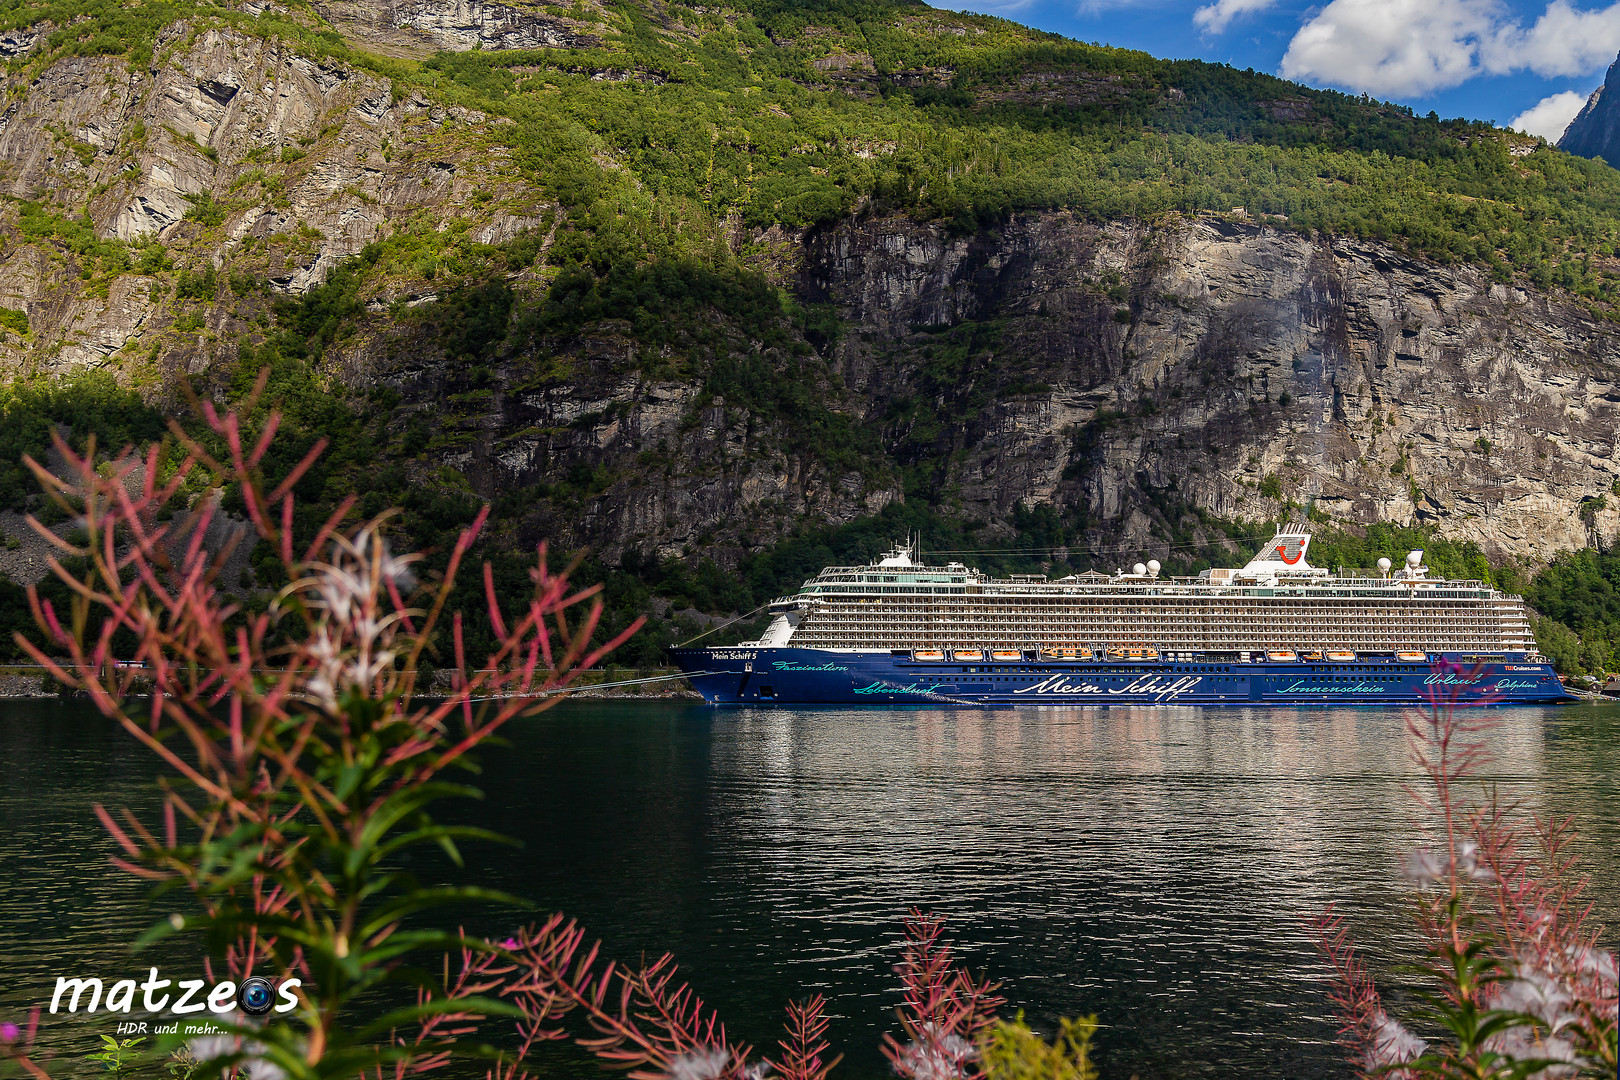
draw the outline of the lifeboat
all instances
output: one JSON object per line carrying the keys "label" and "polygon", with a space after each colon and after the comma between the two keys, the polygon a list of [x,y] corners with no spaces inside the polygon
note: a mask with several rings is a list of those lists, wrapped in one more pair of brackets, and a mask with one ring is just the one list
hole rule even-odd
{"label": "lifeboat", "polygon": [[953,652],[953,658],[958,661],[968,661],[977,662],[984,660],[984,654],[982,650],[978,649],[960,649]]}
{"label": "lifeboat", "polygon": [[993,660],[1000,661],[1021,661],[1023,657],[1022,653],[1017,650],[1011,650],[1002,649],[998,650],[992,650],[990,655]]}
{"label": "lifeboat", "polygon": [[1157,649],[1142,647],[1120,647],[1110,649],[1107,654],[1114,659],[1129,661],[1143,661],[1154,660],[1158,658]]}
{"label": "lifeboat", "polygon": [[1302,658],[1307,661],[1315,662],[1323,660],[1323,653],[1317,649],[1303,654]]}
{"label": "lifeboat", "polygon": [[1428,663],[1429,657],[1425,652],[1408,650],[1405,651],[1397,651],[1395,656],[1398,661],[1407,662],[1417,662]]}
{"label": "lifeboat", "polygon": [[1345,650],[1331,650],[1326,653],[1326,657],[1328,661],[1345,662],[1354,661],[1356,658],[1356,652]]}
{"label": "lifeboat", "polygon": [[913,651],[913,659],[919,661],[942,661],[946,658],[943,650],[935,649],[919,649]]}
{"label": "lifeboat", "polygon": [[1077,649],[1069,647],[1043,649],[1042,653],[1043,657],[1050,660],[1065,661],[1074,661],[1091,658],[1092,654],[1089,649]]}
{"label": "lifeboat", "polygon": [[1265,654],[1269,660],[1283,662],[1291,662],[1299,660],[1297,654],[1291,650],[1270,650]]}

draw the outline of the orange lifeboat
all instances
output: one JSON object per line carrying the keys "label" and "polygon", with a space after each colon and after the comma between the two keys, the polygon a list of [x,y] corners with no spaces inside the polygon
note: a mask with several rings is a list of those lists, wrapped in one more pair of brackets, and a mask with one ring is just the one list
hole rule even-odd
{"label": "orange lifeboat", "polygon": [[1024,658],[1020,650],[1011,650],[1001,649],[991,651],[991,659],[998,661],[1020,661]]}
{"label": "orange lifeboat", "polygon": [[1265,654],[1269,660],[1281,662],[1293,662],[1299,659],[1296,653],[1291,650],[1270,650]]}
{"label": "orange lifeboat", "polygon": [[1345,650],[1331,650],[1326,653],[1326,657],[1329,661],[1342,662],[1350,662],[1356,660],[1356,652]]}
{"label": "orange lifeboat", "polygon": [[1418,651],[1407,650],[1396,652],[1395,656],[1398,661],[1407,662],[1416,662],[1427,663],[1429,658],[1427,653]]}
{"label": "orange lifeboat", "polygon": [[975,662],[982,661],[984,657],[983,651],[979,649],[961,649],[953,651],[953,659],[960,661],[970,661]]}
{"label": "orange lifeboat", "polygon": [[913,659],[920,661],[942,661],[946,658],[943,650],[935,649],[919,649],[913,651]]}

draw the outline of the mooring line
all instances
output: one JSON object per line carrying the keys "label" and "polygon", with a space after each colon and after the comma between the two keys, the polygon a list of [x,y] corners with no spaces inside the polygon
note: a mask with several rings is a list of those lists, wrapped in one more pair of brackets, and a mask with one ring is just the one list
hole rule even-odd
{"label": "mooring line", "polygon": [[769,605],[769,600],[749,612],[738,616],[719,625],[711,628],[681,644],[674,647],[679,648],[686,647],[708,635],[753,615]]}
{"label": "mooring line", "polygon": [[500,700],[507,700],[513,697],[546,697],[558,694],[645,684],[671,680],[692,678],[721,673],[710,671],[693,672],[617,681],[609,683],[585,684],[558,688],[553,690],[541,691],[530,694],[512,694],[468,699],[469,703],[476,703]]}

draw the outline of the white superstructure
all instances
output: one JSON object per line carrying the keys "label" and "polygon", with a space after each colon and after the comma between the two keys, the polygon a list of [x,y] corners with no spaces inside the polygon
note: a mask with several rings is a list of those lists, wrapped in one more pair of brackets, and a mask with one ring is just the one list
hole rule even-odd
{"label": "white superstructure", "polygon": [[915,544],[899,548],[863,567],[829,567],[771,608],[778,615],[759,645],[839,650],[960,649],[1005,647],[1023,649],[1105,649],[1140,646],[1178,652],[1221,653],[1260,649],[1506,653],[1534,652],[1536,647],[1522,600],[1477,580],[1451,581],[1429,577],[1420,552],[1410,552],[1401,568],[1391,573],[1389,560],[1380,560],[1380,569],[1332,574],[1305,561],[1311,534],[1286,527],[1244,568],[1205,571],[1196,578],[1163,578],[1155,561],[1109,575],[1090,572],[1049,581],[1043,574],[991,578],[958,562],[929,567],[917,561]]}

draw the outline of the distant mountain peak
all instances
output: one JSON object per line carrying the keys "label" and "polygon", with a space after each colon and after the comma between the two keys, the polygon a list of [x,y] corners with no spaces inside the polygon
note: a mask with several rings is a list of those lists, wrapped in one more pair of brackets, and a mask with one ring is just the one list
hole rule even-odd
{"label": "distant mountain peak", "polygon": [[1558,148],[1570,153],[1591,158],[1601,158],[1611,164],[1620,166],[1620,56],[1610,67],[1603,84],[1595,90],[1557,143]]}

